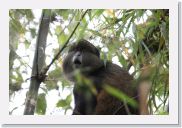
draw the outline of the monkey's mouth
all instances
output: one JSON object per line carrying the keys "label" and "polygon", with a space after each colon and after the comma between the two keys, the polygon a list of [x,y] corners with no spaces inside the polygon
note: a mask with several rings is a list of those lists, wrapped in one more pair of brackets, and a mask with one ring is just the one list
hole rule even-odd
{"label": "monkey's mouth", "polygon": [[74,64],[79,65],[81,65],[81,61],[77,59],[74,61]]}
{"label": "monkey's mouth", "polygon": [[81,62],[79,60],[75,60],[74,64],[74,68],[77,68],[75,69],[80,68],[81,68]]}
{"label": "monkey's mouth", "polygon": [[82,63],[82,59],[81,56],[74,56],[73,59],[73,68],[78,69],[76,68],[81,68]]}

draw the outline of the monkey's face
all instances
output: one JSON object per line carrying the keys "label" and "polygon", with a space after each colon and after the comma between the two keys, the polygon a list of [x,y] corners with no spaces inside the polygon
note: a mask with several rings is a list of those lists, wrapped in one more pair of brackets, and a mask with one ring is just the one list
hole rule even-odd
{"label": "monkey's face", "polygon": [[95,71],[101,67],[103,66],[103,62],[100,58],[99,56],[99,52],[97,48],[93,45],[87,41],[86,40],[82,40],[77,43],[76,43],[72,46],[70,48],[68,52],[68,54],[65,58],[63,62],[63,70],[64,74],[68,77],[68,79],[73,81],[75,71],[78,70],[82,73],[80,74],[86,75],[91,73]]}

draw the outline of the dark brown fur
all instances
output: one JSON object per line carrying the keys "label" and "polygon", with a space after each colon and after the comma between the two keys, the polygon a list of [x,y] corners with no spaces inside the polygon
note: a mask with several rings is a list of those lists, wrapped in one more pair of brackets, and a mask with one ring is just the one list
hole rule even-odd
{"label": "dark brown fur", "polygon": [[[100,58],[99,56],[99,52],[96,47],[87,41],[86,40],[82,40],[72,46],[69,51],[67,56],[64,60],[63,65],[63,70],[68,79],[74,82],[75,84],[74,89],[75,107],[73,113],[73,114],[86,115],[94,115],[92,114],[101,115],[112,115],[116,114],[120,115],[133,114],[139,114],[138,109],[134,108],[133,108],[129,105],[127,105],[129,112],[126,109],[126,105],[120,100],[116,98],[109,94],[103,89],[105,85],[110,85],[126,94],[130,97],[137,100],[137,93],[136,89],[132,86],[132,81],[133,79],[131,75],[126,71],[117,65],[110,62],[107,62],[105,65],[103,62]],[[84,81],[80,86],[75,78],[74,71],[75,71],[74,64],[72,61],[73,58],[78,51],[82,54],[78,56],[82,56],[80,67],[77,69],[83,69],[87,66],[88,70],[84,71],[81,70],[81,74],[89,80],[91,81],[92,85],[96,88],[97,92],[97,94],[93,94],[91,90],[84,85]]]}

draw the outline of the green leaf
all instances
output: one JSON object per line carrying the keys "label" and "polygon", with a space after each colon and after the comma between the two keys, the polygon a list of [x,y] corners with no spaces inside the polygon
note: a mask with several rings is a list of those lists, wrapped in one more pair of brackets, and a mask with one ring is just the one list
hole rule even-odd
{"label": "green leaf", "polygon": [[25,17],[29,20],[33,20],[34,16],[32,10],[30,9],[19,9],[15,11],[17,12],[23,16],[27,16]]}
{"label": "green leaf", "polygon": [[98,17],[104,12],[104,9],[98,9],[97,11],[96,9],[93,15],[90,20],[92,20],[95,16]]}
{"label": "green leaf", "polygon": [[108,93],[122,101],[127,103],[133,107],[137,108],[138,107],[138,103],[132,98],[128,96],[124,93],[117,89],[111,86],[107,85],[105,86],[104,87],[104,88]]}
{"label": "green leaf", "polygon": [[35,38],[36,34],[36,29],[32,28],[30,28],[30,33],[31,31],[32,38]]}
{"label": "green leaf", "polygon": [[64,20],[67,20],[70,13],[74,12],[75,10],[70,9],[72,10],[66,9],[58,9],[60,10],[55,10],[59,15],[63,17]]}
{"label": "green leaf", "polygon": [[89,20],[91,21],[92,19],[92,11],[88,11]]}
{"label": "green leaf", "polygon": [[36,108],[36,113],[40,115],[45,115],[47,106],[46,97],[44,96],[47,96],[43,93],[42,93],[38,95],[38,98]]}
{"label": "green leaf", "polygon": [[51,81],[45,81],[46,87],[48,90],[56,89],[57,87],[57,81],[53,80],[49,80]]}
{"label": "green leaf", "polygon": [[95,16],[99,17],[105,10],[103,9],[98,9],[100,10],[96,10],[95,15]]}
{"label": "green leaf", "polygon": [[58,41],[59,44],[62,45],[66,42],[67,38],[67,36],[64,31],[61,27],[62,26],[57,26],[55,30],[55,34],[57,35]]}
{"label": "green leaf", "polygon": [[132,31],[135,36],[136,34],[136,24],[134,23],[132,23]]}
{"label": "green leaf", "polygon": [[85,18],[82,20],[82,23],[83,25],[79,27],[79,32],[78,30],[79,33],[78,40],[83,38],[84,34],[85,36],[85,31],[88,25],[88,23]]}
{"label": "green leaf", "polygon": [[149,49],[146,45],[145,42],[141,41],[141,43],[144,47],[148,54],[151,56],[151,53]]}
{"label": "green leaf", "polygon": [[56,107],[66,107],[67,105],[67,104],[66,100],[59,100],[56,105]]}
{"label": "green leaf", "polygon": [[93,35],[102,37],[104,36],[97,31],[91,29],[87,29],[87,31],[91,32]]}
{"label": "green leaf", "polygon": [[25,40],[24,45],[25,43],[25,48],[28,49],[30,45],[30,42],[27,40]]}
{"label": "green leaf", "polygon": [[66,97],[66,101],[69,105],[71,103],[72,99],[72,94],[71,94]]}
{"label": "green leaf", "polygon": [[49,77],[54,78],[60,78],[61,77],[61,73],[62,71],[60,67],[56,67],[55,70],[49,71],[48,73]]}
{"label": "green leaf", "polygon": [[19,33],[25,33],[25,29],[18,20],[14,19],[13,18],[10,22],[10,24],[11,24],[13,29]]}
{"label": "green leaf", "polygon": [[161,26],[160,24],[160,29],[161,35],[165,38],[163,39],[168,40],[168,35],[167,26],[165,22],[162,22]]}
{"label": "green leaf", "polygon": [[63,18],[67,20],[70,13],[70,10],[64,10],[62,13]]}
{"label": "green leaf", "polygon": [[127,62],[123,56],[118,54],[117,52],[117,54],[119,61],[122,65],[124,69],[127,69]]}
{"label": "green leaf", "polygon": [[60,34],[62,30],[61,26],[57,26],[55,30],[55,34],[58,35]]}
{"label": "green leaf", "polygon": [[67,39],[67,35],[63,32],[62,34],[58,36],[58,40],[59,44],[64,45],[64,43],[65,43]]}
{"label": "green leaf", "polygon": [[123,14],[122,20],[123,24],[121,25],[125,26],[125,25],[129,19],[133,17],[135,13],[136,12],[134,12],[130,13],[128,15],[128,13],[124,15]]}

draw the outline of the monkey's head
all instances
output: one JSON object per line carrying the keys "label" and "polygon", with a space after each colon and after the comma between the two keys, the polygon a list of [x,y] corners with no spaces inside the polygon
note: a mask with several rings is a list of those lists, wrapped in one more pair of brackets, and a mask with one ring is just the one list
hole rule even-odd
{"label": "monkey's head", "polygon": [[100,58],[100,54],[98,49],[93,45],[89,42],[85,40],[81,40],[76,43],[73,44],[70,48],[67,55],[64,60],[63,63],[63,71],[65,75],[66,75],[69,80],[73,81],[74,79],[74,74],[76,70],[78,70],[84,75],[88,75],[94,72],[98,69],[102,67],[103,66],[103,62]]}

